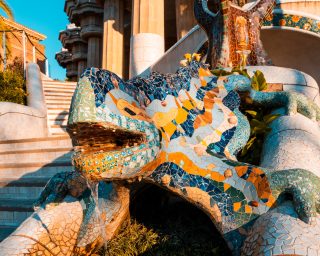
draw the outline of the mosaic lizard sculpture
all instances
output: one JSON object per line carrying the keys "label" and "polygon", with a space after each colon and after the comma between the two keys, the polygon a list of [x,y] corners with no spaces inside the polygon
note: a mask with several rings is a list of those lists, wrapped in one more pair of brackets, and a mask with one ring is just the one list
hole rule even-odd
{"label": "mosaic lizard sculpture", "polygon": [[[76,172],[72,174],[60,174],[52,179],[39,200],[39,204],[58,201],[70,192],[77,197],[82,193],[71,192],[75,189],[69,185],[79,178],[83,180],[115,182],[119,185],[128,180],[136,179],[150,182],[179,195],[202,209],[211,219],[228,243],[234,254],[239,254],[245,237],[241,229],[250,227],[259,216],[267,212],[281,201],[281,195],[288,193],[292,194],[295,209],[301,219],[308,223],[316,214],[319,201],[320,181],[318,177],[306,170],[297,169],[272,172],[259,167],[237,162],[236,157],[237,153],[246,143],[249,137],[250,127],[246,117],[239,111],[240,99],[238,92],[249,92],[253,102],[271,107],[284,107],[289,116],[298,112],[312,119],[320,120],[320,109],[301,94],[282,92],[259,92],[252,89],[250,79],[240,75],[232,75],[218,78],[211,73],[204,64],[193,61],[189,66],[181,68],[175,74],[163,75],[155,72],[148,78],[137,77],[126,82],[111,72],[94,68],[86,70],[79,81],[71,104],[68,129],[75,147],[73,162]],[[92,225],[87,225],[83,230],[92,234]],[[103,210],[113,212],[113,208]]]}

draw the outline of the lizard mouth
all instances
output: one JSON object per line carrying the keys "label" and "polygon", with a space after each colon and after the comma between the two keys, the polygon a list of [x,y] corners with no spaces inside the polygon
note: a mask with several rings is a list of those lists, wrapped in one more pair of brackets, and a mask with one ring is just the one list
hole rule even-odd
{"label": "lizard mouth", "polygon": [[146,136],[143,132],[129,130],[115,125],[111,123],[105,122],[94,122],[90,123],[86,122],[84,123],[79,123],[68,126],[67,130],[71,137],[73,142],[74,148],[75,153],[80,153],[84,155],[89,155],[97,153],[104,153],[115,151],[120,151],[125,148],[129,148],[138,146],[146,142]]}

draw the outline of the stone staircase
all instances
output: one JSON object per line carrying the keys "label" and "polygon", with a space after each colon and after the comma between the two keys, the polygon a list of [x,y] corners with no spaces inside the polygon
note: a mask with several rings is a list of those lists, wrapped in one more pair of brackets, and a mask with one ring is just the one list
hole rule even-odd
{"label": "stone staircase", "polygon": [[72,144],[68,135],[51,137],[6,141],[0,141],[0,242],[8,235],[28,217],[33,211],[32,204],[38,198],[46,183],[54,174],[65,171],[71,171],[72,169],[70,158],[72,151]]}
{"label": "stone staircase", "polygon": [[72,144],[70,138],[66,132],[66,128],[69,111],[69,107],[76,83],[55,81],[43,76],[42,81],[47,109],[48,117],[47,115],[49,133],[49,137],[15,140],[0,141],[0,242],[14,231],[24,220],[32,214],[33,210],[33,203],[39,196],[44,187],[50,178],[57,173],[72,170],[70,158],[72,153]]}
{"label": "stone staircase", "polygon": [[42,82],[44,90],[45,99],[47,107],[48,115],[48,121],[49,133],[52,135],[57,136],[65,134],[66,130],[67,121],[71,99],[77,83],[71,82],[63,82],[43,79]]}

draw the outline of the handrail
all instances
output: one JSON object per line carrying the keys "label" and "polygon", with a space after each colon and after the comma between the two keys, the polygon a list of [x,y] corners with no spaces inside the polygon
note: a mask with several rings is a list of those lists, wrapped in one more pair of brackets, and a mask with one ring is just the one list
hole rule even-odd
{"label": "handrail", "polygon": [[26,85],[28,94],[27,97],[27,103],[29,107],[32,107],[38,110],[42,113],[46,114],[47,110],[43,88],[41,77],[41,73],[38,65],[34,63],[30,63],[27,65],[26,72]]}

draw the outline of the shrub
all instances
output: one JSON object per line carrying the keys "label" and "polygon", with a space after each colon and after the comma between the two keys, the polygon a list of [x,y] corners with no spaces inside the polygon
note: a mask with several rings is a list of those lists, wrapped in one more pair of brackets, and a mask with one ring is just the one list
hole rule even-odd
{"label": "shrub", "polygon": [[26,105],[26,95],[27,97],[23,66],[21,59],[15,58],[13,62],[7,66],[7,70],[0,72],[0,101],[9,102]]}

